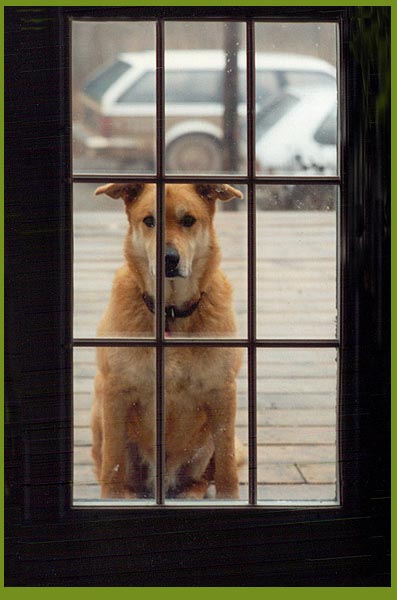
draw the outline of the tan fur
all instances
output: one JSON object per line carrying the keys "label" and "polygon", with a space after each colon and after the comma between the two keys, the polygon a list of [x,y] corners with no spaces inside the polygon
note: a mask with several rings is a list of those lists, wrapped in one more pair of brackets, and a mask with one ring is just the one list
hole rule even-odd
{"label": "tan fur", "polygon": [[[212,479],[214,478],[217,498],[238,498],[238,463],[242,462],[241,446],[235,447],[236,377],[240,364],[239,349],[190,346],[165,349],[165,487],[168,497],[203,498]],[[92,452],[103,498],[153,496],[155,473],[155,352],[153,348],[98,347],[94,402],[92,414],[93,444]],[[170,184],[165,187],[165,241],[178,249],[182,277],[167,278],[165,282],[165,304],[174,304],[183,311],[201,296],[199,307],[189,317],[176,319],[170,325],[169,335],[183,337],[224,337],[234,335],[236,330],[233,310],[231,285],[220,269],[220,252],[213,223],[216,199],[226,200],[242,196],[240,192],[225,184],[214,185]],[[155,295],[156,229],[145,226],[144,219],[149,215],[156,216],[156,188],[149,184],[108,184],[97,189],[96,194],[106,193],[112,198],[124,200],[129,224],[124,246],[125,264],[116,272],[109,305],[98,327],[98,335],[109,337],[145,337],[154,335],[155,320],[142,298],[143,293]],[[182,226],[181,221],[187,214],[197,219],[192,227]]]}

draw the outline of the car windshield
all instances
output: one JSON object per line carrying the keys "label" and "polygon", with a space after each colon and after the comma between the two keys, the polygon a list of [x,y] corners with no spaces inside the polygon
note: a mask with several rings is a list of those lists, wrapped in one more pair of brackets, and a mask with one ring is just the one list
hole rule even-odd
{"label": "car windshield", "polygon": [[129,64],[120,60],[118,60],[103,70],[95,77],[86,83],[84,87],[84,92],[95,100],[99,101],[111,85],[131,67]]}
{"label": "car windshield", "polygon": [[293,107],[300,101],[297,97],[290,94],[284,93],[266,102],[264,106],[259,109],[257,116],[257,136],[260,137],[266,132],[278,121]]}

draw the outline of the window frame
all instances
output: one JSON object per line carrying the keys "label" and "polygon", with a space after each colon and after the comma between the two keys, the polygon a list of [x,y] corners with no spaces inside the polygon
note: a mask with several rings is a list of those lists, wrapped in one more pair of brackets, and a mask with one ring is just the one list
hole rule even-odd
{"label": "window frame", "polygon": [[[368,123],[368,102],[360,63],[353,53],[351,40],[360,40],[360,8],[254,7],[177,7],[178,18],[185,19],[192,13],[219,19],[248,18],[302,20],[339,20],[341,31],[341,93],[346,102],[342,130],[341,183],[345,200],[341,206],[341,268],[340,433],[342,498],[340,507],[280,508],[229,507],[227,511],[165,508],[138,509],[70,509],[72,474],[71,292],[72,230],[69,131],[70,106],[68,100],[70,59],[67,21],[69,17],[154,19],[158,16],[175,15],[172,8],[6,8],[6,247],[6,359],[8,368],[6,496],[7,553],[6,585],[118,585],[242,585],[367,585],[388,585],[388,550],[389,442],[387,434],[389,423],[389,280],[388,159],[390,151],[387,120],[372,128]],[[23,25],[38,14],[45,20],[32,32]],[[195,558],[185,558],[188,546],[206,549]],[[97,540],[107,540],[107,553],[97,553],[94,545]],[[387,22],[390,10],[380,7],[372,9]],[[15,34],[20,42],[20,52],[12,52]],[[157,311],[157,331],[162,328],[163,313]],[[26,208],[26,179],[31,200]],[[46,86],[57,94],[42,95]],[[364,176],[364,166],[371,174],[371,180]],[[26,165],[23,178],[20,172],[20,164]],[[157,147],[165,145],[161,135]],[[24,122],[27,113],[35,118]]]}
{"label": "window frame", "polygon": [[[167,348],[184,346],[221,347],[228,346],[244,348],[247,353],[248,381],[248,504],[250,508],[267,505],[257,497],[257,402],[256,397],[257,375],[257,352],[259,348],[334,348],[339,362],[340,338],[339,317],[337,313],[336,337],[327,339],[311,337],[268,339],[260,336],[257,329],[256,250],[257,246],[256,215],[256,194],[257,186],[271,183],[272,177],[258,174],[256,170],[256,53],[255,38],[257,25],[262,19],[248,18],[241,22],[246,27],[246,101],[247,123],[247,168],[245,174],[207,175],[181,174],[175,175],[168,174],[165,167],[165,139],[166,119],[172,102],[167,97],[167,77],[174,72],[174,68],[167,69],[165,43],[167,22],[181,20],[169,18],[155,20],[156,68],[155,77],[157,138],[155,173],[147,176],[136,173],[121,176],[102,172],[80,173],[71,169],[70,175],[73,183],[93,182],[97,185],[125,180],[155,183],[157,187],[156,222],[161,225],[156,228],[157,254],[156,259],[156,297],[155,340],[144,340],[140,338],[105,339],[94,336],[82,339],[73,337],[73,347],[152,347],[156,354],[156,489],[155,496],[156,506],[171,506],[166,502],[164,486],[165,458],[165,353]],[[247,337],[206,339],[198,336],[183,340],[166,337],[164,330],[164,279],[165,225],[164,195],[165,185],[171,181],[183,183],[203,181],[216,183],[224,179],[231,183],[241,182],[247,189],[247,254],[248,260]],[[318,186],[334,185],[337,197],[341,195],[341,180],[337,164],[336,175],[305,178]],[[336,436],[336,496],[334,501],[307,502],[308,506],[331,505],[338,504],[340,500],[340,487],[337,467],[339,459],[338,436]],[[303,176],[276,175],[277,183],[302,186]],[[227,508],[230,504],[220,501],[210,504],[217,508]],[[336,394],[337,421],[339,417],[339,389]],[[190,503],[196,509],[209,507],[203,501],[198,507],[196,503]],[[307,503],[292,500],[291,507],[305,505]],[[152,511],[153,505],[142,500],[142,506]],[[339,305],[339,283],[337,279],[335,293]],[[213,21],[211,17],[201,18],[196,20],[202,22]],[[201,67],[185,73],[202,73]],[[235,502],[235,507],[246,508],[246,504]],[[190,504],[185,500],[180,506],[184,508]],[[271,506],[277,507],[283,503],[275,501]],[[339,45],[339,30],[335,39]],[[221,78],[222,72],[213,71]],[[336,222],[340,211],[336,209]],[[73,18],[68,24],[72,28]],[[330,20],[337,26],[337,20]],[[338,104],[343,103],[343,96]]]}

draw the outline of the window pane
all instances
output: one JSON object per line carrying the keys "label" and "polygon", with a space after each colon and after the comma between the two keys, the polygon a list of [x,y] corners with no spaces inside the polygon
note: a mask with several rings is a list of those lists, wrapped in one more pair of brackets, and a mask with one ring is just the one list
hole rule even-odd
{"label": "window pane", "polygon": [[228,205],[223,205],[220,201],[218,204],[218,209],[215,220],[215,225],[220,245],[222,258],[221,267],[232,286],[232,303],[235,314],[236,322],[236,331],[233,335],[239,338],[243,338],[247,337],[247,276],[248,269],[247,248],[247,190],[246,186],[237,186],[243,194],[243,199],[232,200],[235,204],[237,210],[225,210]]}
{"label": "window pane", "polygon": [[146,22],[92,22],[74,21],[72,28],[72,108],[73,130],[73,169],[78,172],[111,173],[142,173],[153,172],[155,160],[155,122],[156,118],[155,85],[156,60],[155,55],[155,24]]}
{"label": "window pane", "polygon": [[[338,170],[337,163],[337,83],[336,75],[337,59],[337,27],[333,23],[258,23],[256,27],[256,96],[257,102],[256,129],[256,161],[258,174],[289,175],[336,175]],[[326,118],[329,135],[321,141],[316,134]],[[270,72],[274,80],[262,79]]]}
{"label": "window pane", "polygon": [[[247,388],[247,355],[245,350],[234,348],[197,347],[169,348],[165,350],[165,377],[166,381],[165,406],[165,449],[166,461],[165,484],[168,502],[215,501],[216,483],[223,498],[218,497],[216,501],[229,500],[232,488],[236,493],[235,501],[248,499],[248,464],[247,445],[248,441]],[[218,453],[218,477],[216,473],[214,457],[215,446]],[[236,486],[231,485],[237,472]],[[235,461],[230,457],[235,451]]]}
{"label": "window pane", "polygon": [[337,335],[337,226],[336,209],[337,189],[333,186],[275,186],[257,186],[257,335],[261,338],[293,338],[332,339]]}
{"label": "window pane", "polygon": [[[155,469],[151,467],[155,444],[155,350],[148,348],[108,348],[74,348],[74,454],[73,498],[75,504],[90,504],[101,499],[100,480],[106,481],[112,479],[116,483],[113,473],[120,473],[124,470],[123,463],[125,463],[125,481],[127,485],[124,498],[112,498],[111,502],[130,502],[141,504],[154,499],[154,487]],[[114,402],[115,412],[105,408],[109,406]],[[122,414],[124,405],[128,409],[126,415]],[[114,465],[106,470],[106,464]],[[128,368],[122,368],[127,364]]]}
{"label": "window pane", "polygon": [[[233,187],[226,184],[217,184],[206,186],[207,192],[188,184],[176,184],[166,186],[166,216],[165,239],[166,243],[165,254],[165,304],[187,312],[199,300],[197,308],[192,313],[190,318],[181,317],[167,320],[168,329],[167,334],[173,337],[216,337],[247,337],[247,256],[246,193],[245,186]],[[217,194],[216,190],[223,187],[231,197],[223,201],[215,198]],[[243,193],[243,198],[232,198],[235,193]],[[233,203],[236,210],[225,210]],[[214,207],[216,211],[211,224]],[[210,195],[200,197],[204,192]]]}
{"label": "window pane", "polygon": [[[75,184],[73,189],[74,219],[74,337],[144,337],[154,337],[154,318],[143,302],[142,293],[146,291],[154,300],[155,296],[155,279],[149,268],[149,254],[153,264],[156,252],[154,229],[149,229],[141,220],[155,211],[155,203],[143,214],[134,218],[140,222],[133,228],[137,235],[146,229],[152,239],[144,249],[138,239],[137,246],[147,266],[145,271],[147,286],[140,285],[129,277],[129,269],[134,269],[139,257],[131,252],[132,234],[130,230],[125,210],[125,203],[119,193],[111,188],[107,192],[119,197],[114,199],[105,192],[95,196],[95,190],[104,186],[92,184]],[[130,314],[134,297],[141,305],[142,317]],[[104,319],[105,312],[111,303],[112,308]]]}
{"label": "window pane", "polygon": [[270,503],[281,501],[296,503],[303,501],[314,504],[324,502],[332,503],[337,501],[337,485],[336,481],[337,465],[336,427],[337,421],[337,355],[335,349],[257,349],[257,382],[258,492],[258,500]]}
{"label": "window pane", "polygon": [[166,162],[167,172],[176,174],[180,173],[203,174],[237,173],[246,171],[245,157],[246,105],[246,81],[245,28],[242,23],[186,22],[167,22],[165,28],[166,38],[165,67]]}
{"label": "window pane", "polygon": [[[155,275],[156,245],[155,201],[149,202],[148,193],[132,206],[130,231],[123,198],[111,198],[105,192],[95,196],[95,189],[104,187],[93,184],[74,184],[74,336],[79,338],[94,337],[153,337],[155,333],[154,307],[156,282]],[[182,317],[168,322],[170,334],[176,337],[246,337],[247,309],[247,274],[246,203],[245,199],[235,199],[237,211],[222,210],[224,202],[200,198],[193,185],[167,185],[167,210],[165,236],[165,303],[184,311],[201,298],[200,306],[197,313],[211,309],[204,320],[199,319],[197,326],[192,325],[191,320]],[[127,323],[113,317],[103,319],[106,309],[117,300],[119,306],[126,304],[119,316],[124,315],[129,307],[142,308],[142,318],[130,318]],[[230,308],[233,318],[228,325],[213,317],[213,312],[219,311],[226,315]],[[210,225],[211,205],[218,203],[214,228]],[[197,221],[190,227],[184,222],[191,217]],[[128,292],[125,297],[123,290],[129,283]],[[152,191],[153,200],[155,195],[154,186],[148,186]],[[216,266],[221,259],[220,271]],[[172,270],[167,277],[167,268]],[[219,296],[221,287],[224,292]]]}

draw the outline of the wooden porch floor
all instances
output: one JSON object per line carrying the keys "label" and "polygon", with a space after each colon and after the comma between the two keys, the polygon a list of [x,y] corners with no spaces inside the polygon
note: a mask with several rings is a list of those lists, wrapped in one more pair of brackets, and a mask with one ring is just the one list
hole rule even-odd
{"label": "wooden porch floor", "polygon": [[[336,480],[337,366],[335,349],[278,349],[258,349],[257,382],[258,424],[258,499],[263,502],[330,503],[335,502],[337,491]],[[336,229],[334,212],[296,211],[259,211],[257,217],[257,329],[258,337],[273,339],[286,338],[334,339],[336,329]],[[124,211],[76,211],[74,219],[75,243],[74,337],[92,337],[107,302],[114,270],[122,263],[122,245],[126,227]],[[99,499],[99,489],[93,473],[90,452],[90,413],[95,365],[94,348],[75,348],[74,357],[74,501],[90,502]],[[239,336],[245,336],[247,331],[246,212],[218,212],[217,227],[223,254],[223,267],[234,287]],[[237,436],[247,445],[247,366],[245,362],[239,376],[238,397]],[[244,468],[241,473],[241,499],[247,499],[248,469]]]}

